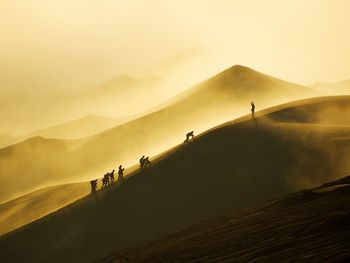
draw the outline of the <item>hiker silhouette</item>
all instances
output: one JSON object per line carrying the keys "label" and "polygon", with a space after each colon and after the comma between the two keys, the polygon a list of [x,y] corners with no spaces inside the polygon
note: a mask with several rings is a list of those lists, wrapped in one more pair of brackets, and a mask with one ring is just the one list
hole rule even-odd
{"label": "hiker silhouette", "polygon": [[192,138],[193,141],[195,137],[194,132],[195,131],[190,131],[192,132],[188,132],[186,135],[186,140],[184,141],[185,143],[190,142],[188,141]]}
{"label": "hiker silhouette", "polygon": [[113,168],[112,172],[109,173],[110,181],[110,183],[113,183],[115,179],[114,174],[115,174],[115,170]]}
{"label": "hiker silhouette", "polygon": [[149,157],[145,157],[144,154],[139,161],[140,163],[140,168],[143,169],[150,165],[151,164],[149,160]]}
{"label": "hiker silhouette", "polygon": [[107,187],[109,184],[109,173],[106,173],[103,178],[102,181],[102,188]]}
{"label": "hiker silhouette", "polygon": [[96,192],[97,188],[97,184],[98,180],[96,178],[95,180],[91,180],[90,183],[91,187],[91,191],[92,193]]}
{"label": "hiker silhouette", "polygon": [[139,161],[140,165],[140,169],[143,169],[144,167],[144,162],[145,156],[143,155]]}
{"label": "hiker silhouette", "polygon": [[118,179],[120,182],[123,181],[124,171],[126,169],[122,168],[122,165],[120,165],[118,171]]}
{"label": "hiker silhouette", "polygon": [[255,105],[253,101],[251,102],[251,106],[252,118],[254,118],[255,109]]}
{"label": "hiker silhouette", "polygon": [[143,159],[143,167],[146,168],[146,167],[151,165],[151,162],[149,160],[149,156]]}

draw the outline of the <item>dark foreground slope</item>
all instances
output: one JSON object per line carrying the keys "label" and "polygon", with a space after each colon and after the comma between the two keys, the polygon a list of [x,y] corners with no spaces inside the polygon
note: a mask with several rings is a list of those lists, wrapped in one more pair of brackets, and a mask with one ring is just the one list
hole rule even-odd
{"label": "dark foreground slope", "polygon": [[0,237],[0,252],[4,261],[19,262],[27,261],[36,262],[90,262],[123,248],[143,243],[180,230],[207,219],[219,216],[229,211],[245,208],[256,204],[262,201],[289,193],[296,188],[304,188],[328,181],[333,177],[339,177],[349,171],[350,141],[350,120],[346,120],[339,114],[339,122],[331,123],[337,119],[325,118],[318,121],[318,112],[324,113],[339,108],[344,113],[349,114],[349,97],[336,97],[314,99],[288,104],[257,114],[256,119],[252,120],[250,116],[222,125],[203,134],[191,145],[181,145],[165,153],[153,162],[151,167],[145,171],[137,171],[123,183],[97,193],[97,199],[88,196],[58,211],[20,229]]}
{"label": "dark foreground slope", "polygon": [[257,207],[233,213],[193,226],[182,231],[146,245],[118,252],[102,259],[97,262],[150,262],[154,263],[161,262],[324,262],[350,262],[350,206],[350,175],[336,182],[324,184],[323,186],[309,190],[305,190],[289,195],[282,199],[270,201]]}

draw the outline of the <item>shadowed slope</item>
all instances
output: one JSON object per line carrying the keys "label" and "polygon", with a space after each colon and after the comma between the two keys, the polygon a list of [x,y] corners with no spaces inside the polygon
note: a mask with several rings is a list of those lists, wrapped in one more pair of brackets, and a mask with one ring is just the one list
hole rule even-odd
{"label": "shadowed slope", "polygon": [[[21,175],[21,171],[25,170],[36,182],[36,177],[40,177],[43,183],[57,178],[55,170],[59,166],[61,177],[59,181],[55,180],[55,184],[86,180],[100,175],[101,171],[108,170],[120,163],[127,166],[135,164],[142,155],[155,155],[185,140],[184,135],[190,130],[194,130],[196,134],[209,128],[249,112],[250,101],[254,98],[258,109],[279,102],[283,102],[313,94],[308,88],[276,79],[242,66],[234,66],[203,82],[170,101],[162,109],[130,122],[120,125],[93,137],[76,149],[68,151],[61,159],[50,160],[51,153],[47,153],[47,166],[51,169],[46,169],[44,174],[37,174],[42,164],[33,156],[31,164],[25,165],[20,165],[21,155],[9,154],[6,159],[0,157],[0,166],[10,179]],[[22,193],[31,192],[32,188],[23,186]],[[7,163],[17,163],[17,166],[8,167]],[[48,165],[55,163],[52,167]],[[70,177],[70,181],[65,180]]]}
{"label": "shadowed slope", "polygon": [[[341,97],[310,100],[289,104],[263,112],[255,120],[245,117],[233,122],[222,125],[203,134],[191,145],[181,145],[167,152],[154,161],[151,168],[141,172],[137,171],[121,185],[97,193],[96,202],[91,195],[50,215],[0,238],[0,252],[5,260],[10,258],[14,262],[19,262],[29,257],[35,262],[62,262],[66,261],[85,262],[100,258],[120,249],[154,239],[224,213],[253,205],[267,199],[288,193],[297,188],[305,187],[328,181],[331,177],[338,177],[350,169],[350,165],[347,161],[350,155],[350,141],[346,143],[335,141],[334,138],[350,136],[350,127],[343,126],[340,130],[332,125],[307,124],[286,122],[288,115],[282,123],[273,120],[277,113],[291,107],[296,111],[312,105],[316,108],[319,103],[329,107],[350,99]],[[18,246],[22,248],[20,254],[14,252]],[[317,113],[311,110],[310,116]]]}
{"label": "shadowed slope", "polygon": [[55,211],[67,205],[88,194],[90,190],[90,185],[86,182],[82,183],[69,184],[54,186],[42,189],[2,204],[0,204],[0,235],[11,231],[29,223]]}
{"label": "shadowed slope", "polygon": [[280,200],[271,201],[252,209],[229,214],[189,228],[180,232],[138,248],[126,250],[104,258],[97,262],[150,262],[154,263],[161,262],[284,262],[346,262],[350,257],[348,246],[350,242],[350,210],[343,205],[350,203],[350,176],[338,181],[316,188],[292,194]]}

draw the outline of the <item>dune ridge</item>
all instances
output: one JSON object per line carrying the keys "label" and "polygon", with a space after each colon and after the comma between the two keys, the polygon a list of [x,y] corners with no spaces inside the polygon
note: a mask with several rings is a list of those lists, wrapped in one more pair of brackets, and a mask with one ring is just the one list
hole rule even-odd
{"label": "dune ridge", "polygon": [[[180,230],[204,220],[219,216],[227,212],[253,206],[265,200],[278,197],[299,189],[320,184],[341,176],[350,169],[347,161],[350,155],[350,143],[335,143],[333,137],[350,135],[350,128],[337,132],[333,129],[321,129],[308,125],[304,130],[302,125],[305,118],[295,119],[295,113],[300,112],[303,116],[308,112],[307,120],[321,120],[314,117],[317,113],[316,109],[322,104],[322,108],[332,110],[336,107],[347,114],[350,109],[336,106],[343,103],[348,106],[350,97],[326,97],[291,103],[257,114],[255,120],[248,116],[223,124],[200,135],[192,145],[179,145],[152,161],[152,167],[144,171],[135,171],[124,183],[97,193],[97,199],[88,196],[24,227],[0,237],[0,251],[4,257],[19,261],[30,256],[34,262],[60,262],[68,260],[82,262],[101,258],[123,248],[140,244]],[[13,254],[14,245],[23,247],[21,255]],[[324,125],[331,128],[334,123],[327,123],[327,119],[320,118],[325,121]],[[291,124],[299,123],[298,129],[291,129]],[[39,241],[33,240],[34,235]]]}
{"label": "dune ridge", "polygon": [[[60,156],[47,152],[47,163],[42,170],[42,156],[36,156],[36,151],[5,155],[0,154],[0,180],[2,172],[7,174],[10,179],[22,175],[18,167],[22,170],[26,170],[31,176],[32,185],[28,184],[19,185],[14,182],[6,186],[4,182],[0,182],[4,189],[0,194],[0,200],[8,200],[10,192],[6,190],[12,188],[14,192],[24,194],[30,192],[36,184],[54,180],[55,184],[68,183],[74,181],[81,181],[100,176],[101,171],[107,170],[120,164],[127,166],[133,165],[143,154],[150,155],[155,155],[166,150],[184,140],[184,135],[190,130],[200,133],[219,124],[233,119],[249,112],[250,101],[253,97],[258,109],[295,99],[299,99],[317,94],[309,88],[279,80],[246,67],[237,65],[228,69],[205,81],[191,88],[163,105],[158,109],[146,115],[93,136],[73,150],[64,151]],[[34,161],[21,166],[17,164],[22,158],[26,159],[30,158]],[[49,148],[43,140],[42,150]]]}

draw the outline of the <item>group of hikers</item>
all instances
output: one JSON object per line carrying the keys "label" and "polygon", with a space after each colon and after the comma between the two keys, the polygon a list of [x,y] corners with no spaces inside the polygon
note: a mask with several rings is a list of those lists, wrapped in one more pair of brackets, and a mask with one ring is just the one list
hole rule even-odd
{"label": "group of hikers", "polygon": [[139,161],[140,167],[141,171],[142,170],[151,164],[149,160],[149,157],[145,157],[144,154]]}
{"label": "group of hikers", "polygon": [[[102,181],[102,187],[100,188],[104,188],[114,183],[115,179],[114,174],[115,174],[115,170],[114,169],[110,172],[108,172],[103,176]],[[142,170],[151,165],[151,163],[148,155],[146,158],[144,154],[139,161],[141,171]],[[190,140],[194,141],[195,138],[194,131],[193,131],[186,133],[186,138],[184,142],[184,143],[188,143],[192,142]],[[122,183],[124,175],[124,171],[125,169],[121,166],[123,165],[119,165],[118,172],[118,181]],[[97,189],[98,179],[96,179],[90,181],[91,187],[91,192],[95,193]],[[253,101],[251,103],[251,110],[252,118],[254,118],[255,109],[255,105]]]}
{"label": "group of hikers", "polygon": [[[115,182],[115,178],[114,173],[115,175],[115,171],[114,169],[110,172],[105,173],[102,179],[102,187],[100,188],[104,188],[114,183]],[[145,168],[150,166],[151,164],[150,159],[149,161],[149,156],[145,157],[144,154],[139,161],[141,170],[145,169]],[[121,166],[123,165],[119,165],[118,172],[118,181],[120,184],[123,180],[124,176],[124,170],[126,169]],[[91,188],[91,192],[93,193],[97,191],[98,179],[96,179],[90,181]]]}
{"label": "group of hikers", "polygon": [[[102,187],[100,188],[104,188],[114,183],[115,179],[114,173],[115,175],[115,171],[114,169],[110,172],[108,172],[103,176],[102,181]],[[124,169],[121,164],[120,166],[119,164],[118,173],[118,181],[121,182],[123,181],[125,167]],[[96,179],[90,181],[91,188],[91,192],[95,193],[97,189],[98,179]]]}

